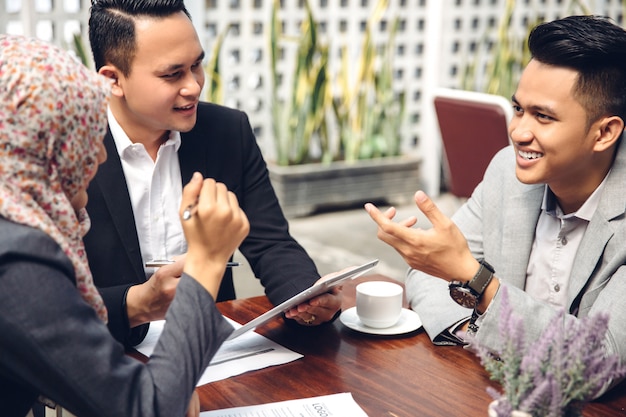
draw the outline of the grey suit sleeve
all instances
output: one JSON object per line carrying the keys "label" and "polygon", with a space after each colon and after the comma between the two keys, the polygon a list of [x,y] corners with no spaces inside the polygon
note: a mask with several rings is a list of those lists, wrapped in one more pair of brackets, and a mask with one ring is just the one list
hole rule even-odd
{"label": "grey suit sleeve", "polygon": [[[471,316],[473,310],[464,308],[453,301],[449,295],[448,282],[442,279],[411,269],[408,273],[406,283],[406,292],[411,308],[417,312],[421,319],[426,332],[435,344],[449,344],[453,343],[447,330],[460,321],[467,319]],[[478,185],[469,199],[454,215],[452,219],[462,232],[466,239],[473,255],[477,258],[484,257],[483,235],[484,231],[483,218],[483,207],[485,196],[485,190],[492,191],[493,187],[488,180],[488,176],[498,178],[502,175],[498,172],[505,167],[510,161],[509,151],[505,150],[500,152],[491,162],[484,180]]]}
{"label": "grey suit sleeve", "polygon": [[445,280],[425,274],[416,270],[410,270],[406,282],[406,292],[411,308],[418,313],[426,332],[429,336],[432,342],[439,345],[445,345],[454,344],[454,340],[448,334],[448,329],[456,323],[471,316],[471,310],[464,308],[457,304],[449,297],[448,284]]}
{"label": "grey suit sleeve", "polygon": [[55,259],[34,256],[0,262],[0,349],[0,379],[4,377],[13,383],[25,386],[27,390],[42,394],[78,415],[101,416],[159,416],[168,417],[183,416],[196,383],[216,351],[232,330],[217,309],[210,295],[192,278],[184,275],[179,283],[176,296],[168,312],[166,326],[150,361],[146,365],[126,355],[121,344],[115,341],[104,324],[97,317],[93,309],[82,300],[65,268],[61,268],[56,260],[63,256],[55,254]]}

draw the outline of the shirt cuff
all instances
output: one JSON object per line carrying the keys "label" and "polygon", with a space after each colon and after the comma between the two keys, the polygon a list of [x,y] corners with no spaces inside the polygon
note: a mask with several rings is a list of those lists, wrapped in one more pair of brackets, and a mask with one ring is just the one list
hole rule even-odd
{"label": "shirt cuff", "polygon": [[142,342],[147,334],[149,329],[149,323],[147,323],[131,328],[128,316],[126,299],[127,301],[127,294],[131,286],[128,286],[125,291],[122,300],[122,312],[123,328],[129,329],[123,341],[124,345],[132,347],[136,346]]}
{"label": "shirt cuff", "polygon": [[457,336],[457,332],[462,325],[468,321],[469,317],[465,317],[454,324],[437,335],[433,341],[434,344],[439,345],[461,345],[465,343],[461,337]]}

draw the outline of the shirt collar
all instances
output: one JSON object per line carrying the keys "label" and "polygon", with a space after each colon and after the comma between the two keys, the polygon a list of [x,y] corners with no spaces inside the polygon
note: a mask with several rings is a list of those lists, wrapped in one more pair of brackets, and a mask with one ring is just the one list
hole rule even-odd
{"label": "shirt collar", "polygon": [[[576,212],[565,217],[574,216],[583,220],[590,221],[598,206],[602,192],[608,177],[609,177],[610,171],[609,171],[603,180],[599,185],[583,204]],[[545,212],[554,216],[562,216],[563,214],[557,203],[556,198],[547,184],[544,190],[544,194],[541,208]]]}
{"label": "shirt collar", "polygon": [[[135,144],[132,142],[116,119],[109,106],[107,110],[108,123],[118,154],[122,160],[126,151],[136,145],[144,146],[140,144]],[[170,131],[168,140],[160,147],[163,148],[169,146],[174,146],[177,152],[181,144],[181,137],[179,131]]]}

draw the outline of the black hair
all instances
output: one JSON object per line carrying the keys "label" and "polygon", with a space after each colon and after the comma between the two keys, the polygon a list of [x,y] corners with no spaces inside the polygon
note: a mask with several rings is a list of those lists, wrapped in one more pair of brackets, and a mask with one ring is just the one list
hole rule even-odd
{"label": "black hair", "polygon": [[570,16],[565,18],[537,25],[531,32],[528,41],[532,58],[544,64],[570,68],[579,73],[575,88],[574,95],[587,111],[589,124],[601,117],[616,115],[626,122],[626,31],[606,18],[597,16]]}
{"label": "black hair", "polygon": [[167,17],[183,11],[190,19],[190,15],[185,6],[183,0],[93,0],[90,11],[89,24],[89,40],[97,71],[106,64],[114,65],[126,76],[130,75],[131,63],[136,50],[135,27],[135,19],[139,17]]}

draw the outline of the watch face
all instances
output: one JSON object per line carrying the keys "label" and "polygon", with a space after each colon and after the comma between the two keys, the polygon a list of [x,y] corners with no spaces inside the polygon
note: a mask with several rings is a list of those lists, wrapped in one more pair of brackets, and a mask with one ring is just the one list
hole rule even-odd
{"label": "watch face", "polygon": [[471,309],[475,308],[477,301],[477,297],[471,293],[470,289],[463,287],[454,287],[450,289],[450,295],[452,299],[460,305],[466,308],[471,308]]}

